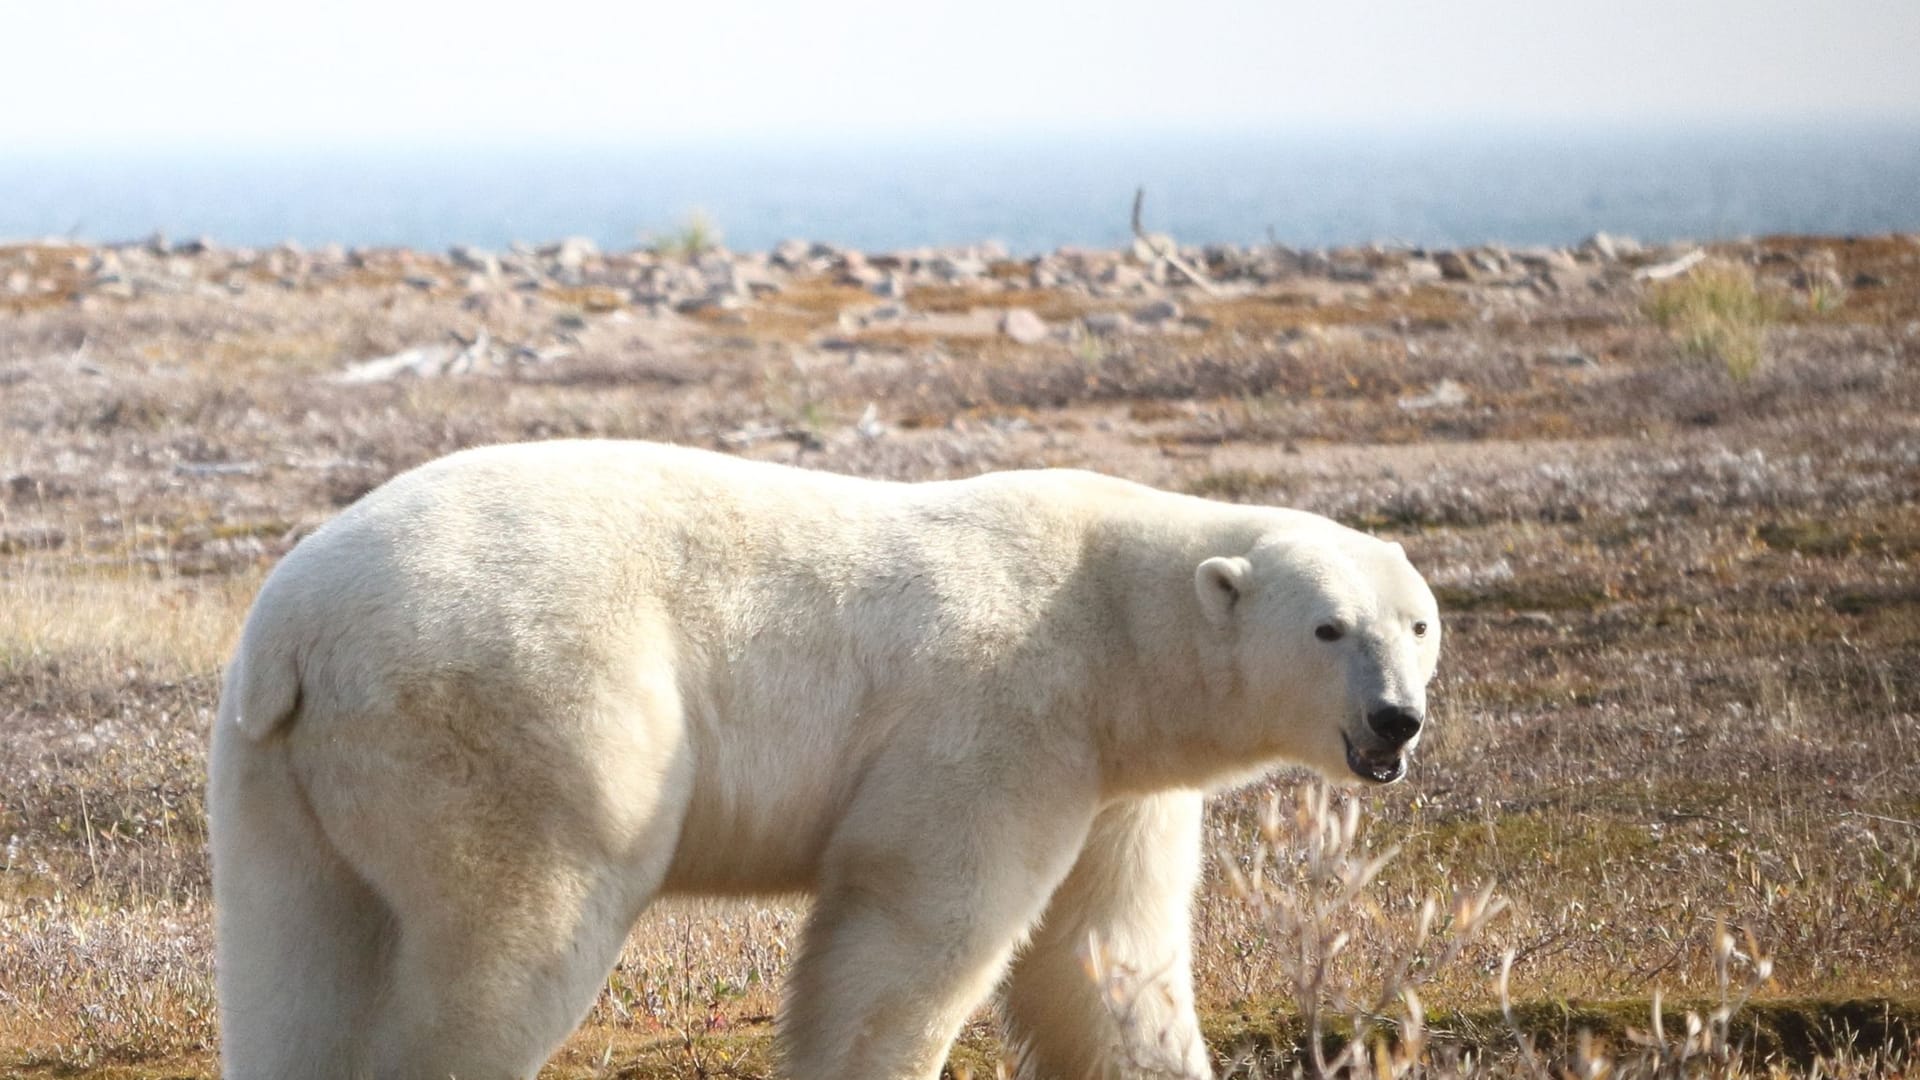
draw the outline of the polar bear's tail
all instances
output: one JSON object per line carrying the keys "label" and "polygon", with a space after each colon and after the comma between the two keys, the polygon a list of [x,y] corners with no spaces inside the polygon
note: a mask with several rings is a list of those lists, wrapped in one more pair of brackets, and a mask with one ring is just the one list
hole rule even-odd
{"label": "polar bear's tail", "polygon": [[232,725],[252,740],[263,739],[283,725],[296,711],[300,697],[299,671],[289,643],[280,627],[264,625],[259,612],[247,620],[238,649],[229,665],[220,704],[220,722]]}

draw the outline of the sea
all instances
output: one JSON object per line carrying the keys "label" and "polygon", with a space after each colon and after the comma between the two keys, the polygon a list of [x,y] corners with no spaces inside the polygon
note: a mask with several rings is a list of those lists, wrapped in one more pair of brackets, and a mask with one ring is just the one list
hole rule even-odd
{"label": "sea", "polygon": [[109,148],[0,151],[0,238],[126,241],[158,233],[231,245],[492,247],[584,235],[609,251],[646,245],[698,226],[736,250],[758,250],[794,237],[878,251],[998,241],[1015,254],[1125,244],[1134,193],[1143,189],[1145,226],[1188,243],[1282,244],[1312,248],[1371,243],[1427,247],[1574,243],[1598,230],[1652,242],[1793,233],[1853,235],[1920,230],[1920,121],[1781,125],[1346,131],[1300,131],[829,139],[812,137],[612,143]]}

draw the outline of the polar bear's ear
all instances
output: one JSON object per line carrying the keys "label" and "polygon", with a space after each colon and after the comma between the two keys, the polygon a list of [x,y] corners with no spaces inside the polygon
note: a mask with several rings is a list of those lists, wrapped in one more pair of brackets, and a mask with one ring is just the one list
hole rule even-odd
{"label": "polar bear's ear", "polygon": [[1195,583],[1201,607],[1211,622],[1219,627],[1226,624],[1246,585],[1251,569],[1247,559],[1240,557],[1213,557],[1202,562],[1196,569]]}

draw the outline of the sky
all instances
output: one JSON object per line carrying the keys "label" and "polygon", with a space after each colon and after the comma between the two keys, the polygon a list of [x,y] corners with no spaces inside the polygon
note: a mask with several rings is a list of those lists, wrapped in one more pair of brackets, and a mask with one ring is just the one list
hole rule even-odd
{"label": "sky", "polygon": [[1370,127],[1388,129],[1438,124],[1623,124],[1920,118],[1920,0],[1315,0],[970,0],[962,5],[919,0],[725,0],[426,4],[395,0],[200,2],[0,0],[0,147],[120,148],[130,145],[374,145],[421,142],[628,141],[664,138],[758,138]]}

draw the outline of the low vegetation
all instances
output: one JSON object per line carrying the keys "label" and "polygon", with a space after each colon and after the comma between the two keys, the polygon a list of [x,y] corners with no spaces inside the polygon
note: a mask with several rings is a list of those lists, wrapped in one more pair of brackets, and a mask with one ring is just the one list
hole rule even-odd
{"label": "low vegetation", "polygon": [[717,248],[722,241],[722,232],[710,216],[703,210],[691,211],[680,225],[652,241],[651,249],[662,256],[692,260]]}
{"label": "low vegetation", "polygon": [[[1214,859],[1196,911],[1199,995],[1224,1073],[1252,1077],[1366,1070],[1390,1076],[1901,1075],[1912,1070],[1920,978],[1920,505],[1920,244],[1898,237],[1853,243],[1793,237],[1728,247],[1672,286],[1617,280],[1522,301],[1471,282],[1438,282],[1400,298],[1355,285],[1321,323],[1291,293],[1206,302],[1207,325],[1019,347],[997,340],[825,345],[858,290],[826,280],[799,283],[736,320],[651,315],[531,294],[497,309],[434,289],[354,284],[12,306],[0,322],[0,1075],[211,1077],[215,1044],[203,803],[204,744],[225,652],[265,569],[317,524],[396,471],[468,444],[565,436],[664,438],[869,475],[921,479],[1044,464],[1099,468],[1173,489],[1313,509],[1401,540],[1441,593],[1449,620],[1433,730],[1407,783],[1380,792],[1326,797],[1292,773],[1215,800],[1207,826]],[[551,1077],[765,1076],[778,988],[805,902],[664,905],[645,916],[588,1023],[549,1069]],[[347,385],[329,377],[357,360],[485,329],[495,342],[560,342],[565,357],[500,372]],[[1824,311],[1794,300],[1793,275],[1821,252],[1851,291]],[[1001,1057],[983,1013],[954,1055],[954,1070],[991,1076]],[[38,250],[15,257],[56,276],[75,256]],[[1082,302],[1056,288],[1040,304],[1054,321]],[[1718,321],[1693,362],[1688,326]]]}
{"label": "low vegetation", "polygon": [[[1727,260],[1711,260],[1677,280],[1656,285],[1645,303],[1649,316],[1670,333],[1685,355],[1721,364],[1735,380],[1749,380],[1765,360],[1766,331],[1775,318],[1777,299],[1762,292],[1750,268]],[[1807,300],[1813,311],[1826,312],[1838,305],[1835,290],[1817,281],[1808,285]]]}

